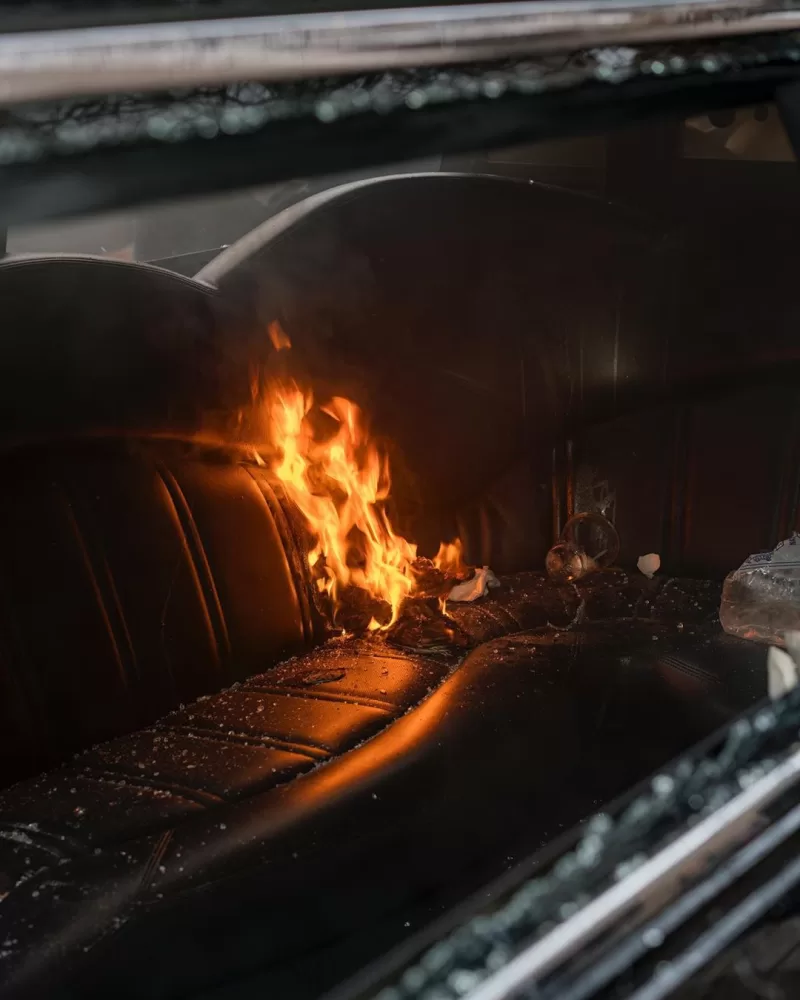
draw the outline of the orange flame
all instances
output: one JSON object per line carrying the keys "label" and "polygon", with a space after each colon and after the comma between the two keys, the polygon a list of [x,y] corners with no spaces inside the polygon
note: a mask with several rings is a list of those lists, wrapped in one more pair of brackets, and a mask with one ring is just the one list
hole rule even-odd
{"label": "orange flame", "polygon": [[448,577],[459,578],[468,574],[470,568],[463,562],[463,549],[460,537],[451,543],[440,542],[439,550],[432,560],[435,567]]}
{"label": "orange flame", "polygon": [[274,320],[268,324],[268,334],[271,342],[276,351],[287,350],[291,348],[291,341],[279,322],[280,321]]}
{"label": "orange flame", "polygon": [[[358,406],[339,396],[317,410],[331,417],[337,429],[325,440],[316,439],[308,418],[314,404],[313,396],[293,384],[270,387],[268,404],[271,438],[277,452],[274,472],[307,521],[315,541],[308,555],[309,566],[314,569],[320,591],[329,593],[336,608],[344,588],[353,584],[391,605],[391,624],[397,619],[402,602],[414,589],[412,565],[417,555],[416,546],[394,531],[383,506],[390,491],[389,465],[367,433]],[[370,630],[381,627],[372,619]]]}

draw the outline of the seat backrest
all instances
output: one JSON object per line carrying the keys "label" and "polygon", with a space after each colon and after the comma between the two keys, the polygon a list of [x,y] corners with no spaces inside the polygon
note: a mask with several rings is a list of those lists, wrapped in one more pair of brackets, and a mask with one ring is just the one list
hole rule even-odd
{"label": "seat backrest", "polygon": [[250,393],[246,354],[230,316],[223,317],[214,289],[155,268],[84,258],[38,258],[0,262],[0,298],[4,319],[0,343],[4,390],[0,404],[0,456],[4,472],[0,498],[0,783],[6,784],[57,763],[92,744],[140,728],[181,703],[219,690],[311,644],[314,630],[302,555],[280,500],[263,470],[243,459],[248,452],[235,444],[198,445],[201,436],[232,442],[224,427]]}

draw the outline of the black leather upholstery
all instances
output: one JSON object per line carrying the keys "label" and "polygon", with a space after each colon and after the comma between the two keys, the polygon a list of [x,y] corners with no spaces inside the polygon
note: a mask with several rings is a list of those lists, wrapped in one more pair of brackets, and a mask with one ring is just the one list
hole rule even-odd
{"label": "black leather upholstery", "polygon": [[[610,359],[605,353],[630,323],[640,337],[654,317],[619,315],[619,301],[629,302],[658,280],[658,240],[643,220],[599,199],[508,178],[446,174],[423,174],[368,179],[316,194],[262,224],[223,252],[199,274],[248,311],[257,327],[279,317],[293,342],[293,363],[317,385],[356,399],[369,414],[376,428],[396,445],[401,459],[393,464],[393,497],[412,520],[412,536],[433,553],[440,539],[460,532],[473,562],[491,564],[498,573],[540,567],[550,543],[549,494],[539,488],[550,472],[552,443],[579,403],[609,389]],[[462,507],[495,485],[514,460],[522,458],[532,467],[531,482],[508,504],[519,523],[512,532],[507,522],[488,544],[486,523],[473,533]],[[637,341],[630,369],[642,364],[642,344]],[[644,299],[656,308],[657,294]]]}
{"label": "black leather upholstery", "polygon": [[5,485],[0,495],[3,542],[0,564],[1,711],[0,758],[3,783],[41,770],[94,743],[141,728],[178,705],[239,681],[311,643],[313,626],[297,543],[273,490],[262,470],[224,457],[204,458],[180,446],[131,441],[105,442],[24,451],[4,459]]}
{"label": "black leather upholstery", "polygon": [[2,344],[3,393],[0,402],[0,460],[3,466],[0,522],[0,786],[52,766],[93,744],[141,728],[180,704],[249,676],[313,642],[315,628],[304,575],[305,562],[277,496],[260,469],[244,463],[233,441],[240,440],[244,407],[251,404],[252,366],[270,347],[263,332],[245,328],[209,286],[151,267],[77,256],[0,261],[0,296],[4,320]]}
{"label": "black leather upholstery", "polygon": [[[413,522],[412,536],[434,550],[440,538],[459,533],[472,561],[505,573],[541,566],[553,539],[550,501],[553,446],[569,435],[575,442],[576,500],[618,505],[622,566],[635,567],[638,556],[655,550],[673,575],[721,578],[751,553],[773,545],[800,524],[800,453],[796,326],[798,304],[784,273],[786,254],[775,246],[759,252],[726,249],[727,222],[722,219],[696,226],[650,221],[596,199],[542,185],[494,177],[437,174],[374,178],[316,194],[265,222],[217,257],[200,272],[264,323],[278,314],[316,384],[329,383],[364,402],[379,429],[398,444],[412,475],[396,475],[394,494]],[[768,300],[770,323],[753,320]]]}
{"label": "black leather upholstery", "polygon": [[2,368],[5,382],[0,402],[0,448],[27,442],[61,440],[68,436],[116,433],[153,433],[192,437],[201,432],[219,434],[236,425],[237,411],[250,397],[250,365],[267,342],[261,330],[253,339],[210,287],[154,267],[99,258],[65,256],[6,258],[0,261],[0,298],[3,308]]}
{"label": "black leather upholstery", "polygon": [[94,748],[54,773],[15,786],[0,796],[0,856],[6,896],[0,908],[1,969],[9,996],[181,996],[258,973],[274,995],[313,996],[315,972],[305,967],[301,983],[279,985],[287,969],[327,945],[359,944],[358,963],[370,955],[378,933],[398,937],[422,898],[446,902],[486,878],[507,855],[534,847],[646,774],[764,692],[763,650],[734,640],[741,662],[721,645],[713,619],[719,591],[714,585],[653,581],[612,573],[560,591],[536,574],[511,579],[492,599],[453,611],[476,647],[456,669],[457,659],[405,653],[378,639],[340,639],[164,717],[145,730]]}
{"label": "black leather upholstery", "polygon": [[581,430],[574,441],[576,509],[592,510],[603,504],[617,526],[621,541],[620,564],[633,565],[640,554],[657,551],[667,572],[721,579],[754,552],[765,551],[800,527],[800,488],[797,425],[800,397],[794,385],[754,386],[718,394],[711,398],[687,398]]}

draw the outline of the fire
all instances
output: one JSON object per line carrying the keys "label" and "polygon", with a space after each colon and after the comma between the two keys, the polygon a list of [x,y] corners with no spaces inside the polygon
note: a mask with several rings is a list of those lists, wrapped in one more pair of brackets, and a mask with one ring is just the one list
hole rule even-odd
{"label": "fire", "polygon": [[433,560],[433,565],[448,577],[459,578],[467,574],[470,568],[465,563],[463,559],[463,550],[460,538],[451,543],[440,542],[439,550]]}
{"label": "fire", "polygon": [[[323,405],[316,403],[311,392],[302,390],[294,381],[275,381],[265,386],[268,433],[273,449],[272,471],[305,519],[313,541],[306,558],[319,591],[329,595],[334,611],[341,606],[344,590],[357,587],[391,608],[391,619],[383,624],[372,616],[366,628],[373,633],[396,622],[404,599],[421,586],[425,596],[431,595],[430,575],[438,573],[438,586],[449,586],[448,580],[462,578],[472,572],[464,565],[461,542],[442,543],[433,561],[418,557],[417,546],[393,530],[385,506],[392,485],[388,460],[370,437],[360,408],[347,398],[335,397]],[[267,333],[276,352],[291,350],[292,342],[277,320],[269,323]],[[261,395],[258,384],[252,386],[254,401]],[[256,453],[258,464],[268,464]],[[328,428],[321,427],[327,417]]]}
{"label": "fire", "polygon": [[268,324],[268,335],[273,346],[276,351],[287,350],[291,348],[291,341],[278,321],[274,320]]}
{"label": "fire", "polygon": [[[367,433],[360,409],[349,400],[337,396],[316,409],[331,418],[335,428],[330,436],[322,439],[314,433],[309,417],[314,407],[313,395],[292,384],[270,387],[268,394],[270,433],[277,457],[272,470],[306,520],[315,541],[307,557],[321,591],[329,593],[336,608],[345,587],[356,586],[391,606],[391,623],[397,619],[402,602],[413,591],[415,582],[412,566],[417,556],[416,546],[394,531],[384,508],[390,487],[389,465]],[[369,629],[381,627],[373,618]]]}

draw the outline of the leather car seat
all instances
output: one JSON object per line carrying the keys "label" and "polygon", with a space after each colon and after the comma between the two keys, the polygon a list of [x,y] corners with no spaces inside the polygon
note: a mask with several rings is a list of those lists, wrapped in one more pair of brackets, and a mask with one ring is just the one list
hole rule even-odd
{"label": "leather car seat", "polygon": [[313,643],[314,628],[300,549],[279,498],[263,471],[236,448],[199,444],[224,437],[224,422],[246,392],[246,366],[237,352],[236,325],[207,286],[155,268],[90,258],[24,258],[0,263],[0,294],[5,320],[0,349],[5,384],[0,405],[0,449],[4,470],[0,504],[0,781],[3,785],[59,763],[95,743],[139,729],[180,704],[230,685]]}

